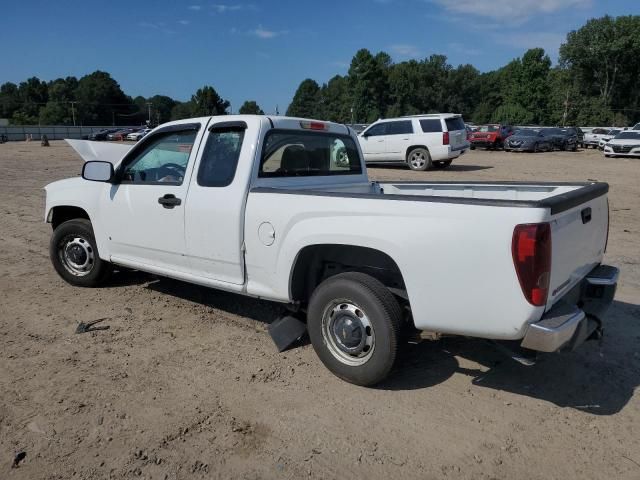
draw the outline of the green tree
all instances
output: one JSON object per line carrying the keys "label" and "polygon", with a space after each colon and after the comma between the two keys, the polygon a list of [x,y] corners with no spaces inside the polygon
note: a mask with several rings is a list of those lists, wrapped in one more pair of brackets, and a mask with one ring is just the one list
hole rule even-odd
{"label": "green tree", "polygon": [[320,103],[321,111],[319,117],[331,121],[342,123],[351,123],[351,110],[352,102],[349,93],[349,87],[347,78],[339,75],[337,75],[330,79],[328,83],[322,86],[319,93],[320,97]]}
{"label": "green tree", "polygon": [[177,120],[190,118],[194,117],[193,110],[193,105],[191,101],[186,102],[177,102],[174,106],[171,111],[171,120]]}
{"label": "green tree", "polygon": [[257,103],[256,101],[252,100],[246,100],[242,105],[239,110],[239,114],[245,114],[264,115],[264,112]]}
{"label": "green tree", "polygon": [[20,83],[18,87],[18,96],[19,108],[13,113],[12,118],[14,124],[38,124],[39,118],[39,111],[46,103],[48,99],[48,91],[46,82],[42,81],[36,77],[32,77]]}
{"label": "green tree", "polygon": [[170,97],[165,95],[155,95],[147,99],[147,102],[151,103],[151,123],[154,125],[162,124],[171,120],[172,109],[175,107],[178,102]]}
{"label": "green tree", "polygon": [[226,115],[230,105],[229,101],[222,99],[213,87],[209,86],[204,86],[196,91],[196,93],[191,97],[192,111],[192,116],[197,117],[201,116],[220,115]]}
{"label": "green tree", "polygon": [[120,115],[129,115],[138,108],[133,105],[130,98],[125,95],[116,81],[107,72],[97,71],[81,78],[78,82],[78,86],[75,93],[78,104],[78,112],[81,124],[92,125],[102,125],[130,123],[126,120],[122,122]]}
{"label": "green tree", "polygon": [[20,105],[20,101],[18,87],[15,83],[7,82],[0,86],[0,118],[11,118]]}
{"label": "green tree", "polygon": [[[583,27],[568,34],[566,43],[560,46],[560,65],[568,69],[575,78],[581,95],[591,99],[587,103],[595,109],[604,109],[601,116],[606,116],[606,110],[629,113],[632,118],[636,119],[640,118],[640,83],[637,79],[640,75],[640,15],[615,17],[605,16],[601,18],[589,20]],[[594,95],[599,97],[599,103],[593,100]]]}
{"label": "green tree", "polygon": [[350,96],[353,103],[354,116],[355,122],[371,122],[385,115],[390,100],[389,87],[389,76],[391,65],[391,60],[388,54],[381,52],[374,57],[368,49],[361,49],[354,56],[351,63],[348,76]]}
{"label": "green tree", "polygon": [[286,114],[289,116],[307,118],[316,118],[321,116],[320,95],[319,96],[320,89],[319,85],[312,79],[305,79],[299,86],[295,93],[292,101],[287,110]]}

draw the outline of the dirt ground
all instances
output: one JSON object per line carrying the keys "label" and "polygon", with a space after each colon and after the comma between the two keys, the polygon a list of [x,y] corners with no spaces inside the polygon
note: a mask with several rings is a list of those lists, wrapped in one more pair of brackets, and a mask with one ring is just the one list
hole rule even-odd
{"label": "dirt ground", "polygon": [[[640,379],[640,159],[605,159],[597,150],[534,154],[475,151],[465,155],[446,171],[417,173],[401,168],[373,168],[370,175],[375,179],[522,180],[600,180],[610,182],[611,231],[606,261],[622,269],[621,281],[601,348],[594,341],[572,354],[544,356],[535,367],[521,367],[484,342],[467,338],[407,345],[390,380],[376,389],[359,388],[338,380],[321,365],[309,344],[278,355],[266,329],[282,310],[276,305],[135,272],[117,274],[108,287],[88,290],[70,287],[55,274],[48,257],[50,226],[43,223],[44,184],[80,173],[81,161],[63,141],[44,149],[35,142],[0,144],[0,479],[197,478],[285,479],[316,478],[332,479],[441,478],[486,479],[640,479],[640,400],[636,392]],[[79,335],[74,333],[78,322],[103,318],[110,329]],[[10,468],[15,453],[27,452],[17,468]]]}

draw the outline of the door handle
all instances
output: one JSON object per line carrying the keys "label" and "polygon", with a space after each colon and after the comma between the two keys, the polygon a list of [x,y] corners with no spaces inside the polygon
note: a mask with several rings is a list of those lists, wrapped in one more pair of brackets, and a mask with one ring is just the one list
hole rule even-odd
{"label": "door handle", "polygon": [[164,208],[171,209],[181,204],[181,199],[175,197],[175,195],[171,194],[166,194],[162,197],[158,198],[158,203],[162,205],[163,205]]}

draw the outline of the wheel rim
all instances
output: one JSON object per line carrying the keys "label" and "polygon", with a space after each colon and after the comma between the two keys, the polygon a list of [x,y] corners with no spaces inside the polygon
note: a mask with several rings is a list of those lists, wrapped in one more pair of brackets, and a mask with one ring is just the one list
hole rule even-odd
{"label": "wheel rim", "polygon": [[375,333],[369,318],[360,307],[349,301],[336,301],[328,305],[324,312],[322,319],[322,333],[324,341],[332,355],[338,360],[346,365],[355,366],[362,365],[370,359],[375,348]]}
{"label": "wheel rim", "polygon": [[424,153],[419,151],[415,151],[411,153],[410,158],[410,163],[412,167],[418,169],[423,168],[426,163],[426,157]]}
{"label": "wheel rim", "polygon": [[95,264],[95,250],[87,239],[78,235],[68,235],[62,239],[58,246],[58,254],[60,261],[66,270],[73,275],[79,277],[88,275],[92,270]]}

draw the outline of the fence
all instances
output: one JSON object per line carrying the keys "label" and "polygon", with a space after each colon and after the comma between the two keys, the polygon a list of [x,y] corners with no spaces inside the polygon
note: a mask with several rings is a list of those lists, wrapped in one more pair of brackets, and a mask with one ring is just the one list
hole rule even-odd
{"label": "fence", "polygon": [[[105,129],[112,129],[117,127],[109,126],[57,126],[0,126],[0,136],[5,135],[8,141],[25,141],[29,134],[34,141],[39,141],[42,135],[47,135],[49,140],[72,139],[86,139],[90,133],[99,131]],[[120,126],[116,128],[137,128],[133,127]]]}

